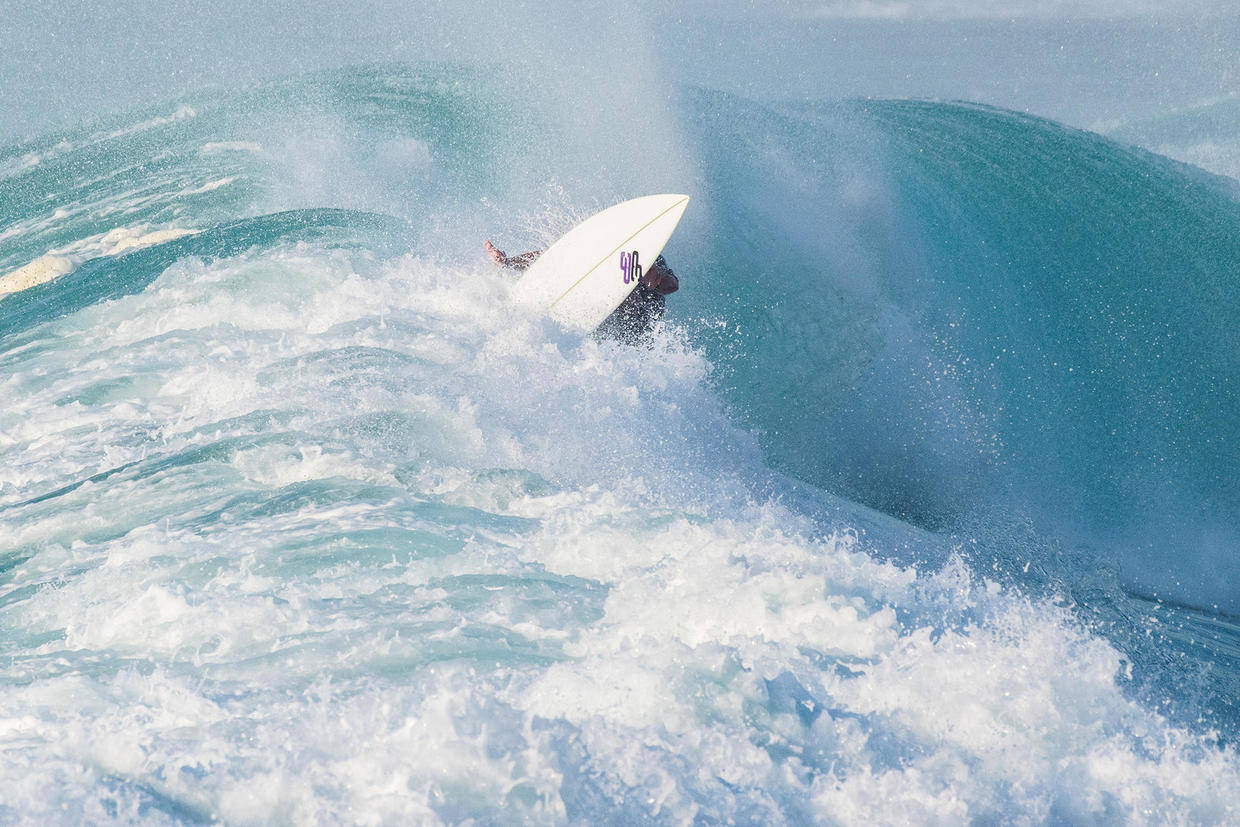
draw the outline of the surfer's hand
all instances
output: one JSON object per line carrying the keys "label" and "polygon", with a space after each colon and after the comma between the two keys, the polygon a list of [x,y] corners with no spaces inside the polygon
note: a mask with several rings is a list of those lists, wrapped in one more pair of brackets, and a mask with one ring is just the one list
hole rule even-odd
{"label": "surfer's hand", "polygon": [[496,265],[502,267],[508,265],[508,258],[505,253],[494,246],[490,240],[484,241],[484,248],[487,254]]}

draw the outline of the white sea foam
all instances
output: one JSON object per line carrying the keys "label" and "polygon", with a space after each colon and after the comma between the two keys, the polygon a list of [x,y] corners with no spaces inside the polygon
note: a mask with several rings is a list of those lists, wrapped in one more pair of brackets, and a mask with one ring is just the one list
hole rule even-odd
{"label": "white sea foam", "polygon": [[[0,277],[0,295],[17,292],[51,281],[71,272],[86,259],[104,256],[114,256],[129,251],[162,243],[198,232],[190,229],[180,228],[151,229],[147,224],[136,227],[119,227],[104,233],[85,238],[46,254]],[[226,180],[209,188],[213,189],[230,182]]]}
{"label": "white sea foam", "polygon": [[236,175],[227,177],[208,181],[198,186],[183,188],[176,193],[175,197],[179,197],[202,194],[216,190],[234,183],[237,179]]}
{"label": "white sea foam", "polygon": [[[93,821],[402,822],[437,820],[880,822],[1233,820],[1240,795],[1240,761],[1125,695],[1126,664],[1112,646],[1083,630],[1068,610],[980,579],[958,562],[927,571],[886,562],[882,538],[856,533],[845,517],[832,528],[749,492],[766,473],[752,437],[736,429],[710,389],[711,365],[668,330],[647,349],[583,340],[506,306],[504,279],[491,270],[449,269],[413,255],[387,264],[304,245],[213,263],[179,262],[142,293],[95,306],[53,324],[42,348],[8,353],[0,450],[0,548],[18,556],[0,592],[0,622],[11,631],[0,667],[0,819]],[[40,504],[14,505],[93,475],[103,475]]]}
{"label": "white sea foam", "polygon": [[212,141],[204,144],[200,150],[201,154],[209,156],[225,153],[236,152],[259,154],[264,150],[259,143],[251,141]]}
{"label": "white sea foam", "polygon": [[63,154],[73,149],[74,145],[65,139],[42,149],[29,151],[0,163],[0,179],[20,174],[37,167],[45,161]]}
{"label": "white sea foam", "polygon": [[159,116],[105,132],[77,138],[73,140],[63,139],[42,149],[32,150],[0,164],[0,178],[9,177],[37,167],[44,162],[64,155],[76,149],[128,136],[196,117],[198,113],[191,106],[181,105],[166,116]]}
{"label": "white sea foam", "polygon": [[159,116],[142,121],[112,131],[106,134],[106,139],[114,139],[128,136],[193,118],[197,116],[197,112],[193,107],[186,105],[180,105],[172,112],[165,116]]}
{"label": "white sea foam", "polygon": [[70,272],[75,268],[78,262],[64,255],[46,254],[14,270],[0,278],[0,295],[20,291],[52,280]]}

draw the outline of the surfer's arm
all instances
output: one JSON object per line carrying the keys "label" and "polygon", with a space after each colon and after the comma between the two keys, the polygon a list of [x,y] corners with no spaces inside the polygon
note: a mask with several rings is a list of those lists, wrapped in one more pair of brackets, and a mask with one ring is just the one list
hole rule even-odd
{"label": "surfer's arm", "polygon": [[542,251],[533,251],[515,256],[509,256],[494,246],[488,239],[484,244],[484,248],[487,254],[496,265],[517,270],[526,270],[539,256]]}

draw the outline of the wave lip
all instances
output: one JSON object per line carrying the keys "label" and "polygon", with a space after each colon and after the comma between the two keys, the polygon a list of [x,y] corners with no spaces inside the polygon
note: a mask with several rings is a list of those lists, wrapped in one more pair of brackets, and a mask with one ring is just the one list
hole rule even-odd
{"label": "wave lip", "polygon": [[46,254],[23,266],[0,277],[0,295],[19,292],[54,280],[70,273],[84,261],[91,258],[117,256],[130,251],[164,243],[198,231],[180,228],[151,229],[147,227],[119,227],[98,236],[81,240],[58,250]]}
{"label": "wave lip", "polygon": [[16,292],[53,280],[72,271],[77,264],[70,258],[54,254],[46,254],[0,278],[0,295]]}

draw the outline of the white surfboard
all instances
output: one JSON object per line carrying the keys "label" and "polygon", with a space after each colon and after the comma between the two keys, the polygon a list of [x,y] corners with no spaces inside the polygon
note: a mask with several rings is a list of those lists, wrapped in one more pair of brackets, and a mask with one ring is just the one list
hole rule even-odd
{"label": "white surfboard", "polygon": [[686,194],[663,194],[641,197],[620,203],[596,214],[577,225],[544,252],[511,289],[514,302],[540,309],[565,325],[585,331],[593,330],[615,310],[636,287],[642,273],[655,261],[677,226],[690,199]]}

